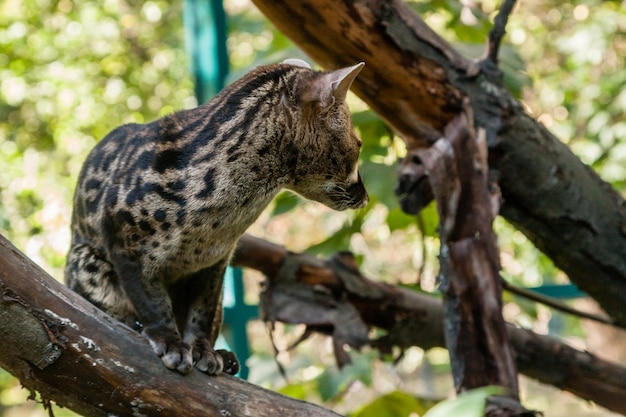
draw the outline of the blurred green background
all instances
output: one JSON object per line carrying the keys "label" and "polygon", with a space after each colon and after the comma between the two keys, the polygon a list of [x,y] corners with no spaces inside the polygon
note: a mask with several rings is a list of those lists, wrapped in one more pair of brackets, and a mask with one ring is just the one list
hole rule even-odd
{"label": "blurred green background", "polygon": [[[151,121],[167,113],[197,105],[185,44],[181,2],[117,0],[101,1],[1,0],[0,5],[0,233],[60,281],[70,238],[71,197],[81,164],[94,144],[120,123]],[[528,111],[549,128],[581,158],[623,194],[626,187],[626,10],[622,2],[593,0],[569,2],[531,0],[520,2],[509,22],[501,59],[509,89],[522,100]],[[365,210],[341,214],[288,194],[281,194],[251,229],[252,234],[286,245],[290,250],[326,254],[345,249],[355,252],[367,276],[436,294],[437,252],[436,211],[430,206],[417,218],[402,214],[393,194],[397,158],[404,154],[404,144],[354,95],[349,102],[357,129],[363,139],[362,174],[373,201]],[[396,364],[367,349],[352,354],[354,364],[340,371],[334,367],[330,342],[319,335],[288,352],[283,350],[303,332],[299,326],[279,326],[274,341],[282,351],[277,357],[287,371],[287,381],[279,373],[264,324],[254,321],[247,326],[253,354],[249,361],[252,382],[355,416],[422,416],[430,406],[453,393],[446,350],[410,348]],[[224,4],[228,17],[228,49],[232,81],[253,66],[280,61],[288,57],[307,58],[265,19],[248,0],[226,0]],[[626,360],[624,337],[505,293],[505,315],[512,323],[557,337],[615,361]],[[498,1],[433,1],[409,2],[435,30],[469,56],[480,56]],[[520,233],[499,218],[497,222],[504,278],[522,287],[567,282],[567,278]],[[522,378],[521,391],[526,407],[544,410],[547,416],[608,416],[612,414],[555,389]],[[11,376],[0,370],[0,415],[11,417],[48,415]],[[247,301],[255,304],[262,276],[246,270]],[[569,302],[587,309],[596,308],[586,299]],[[56,416],[74,415],[56,407]]]}

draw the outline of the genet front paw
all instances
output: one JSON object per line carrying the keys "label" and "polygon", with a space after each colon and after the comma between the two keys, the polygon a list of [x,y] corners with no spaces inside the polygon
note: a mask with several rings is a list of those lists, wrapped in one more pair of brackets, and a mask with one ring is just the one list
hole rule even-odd
{"label": "genet front paw", "polygon": [[162,361],[167,368],[175,370],[183,374],[186,374],[190,372],[193,366],[192,350],[190,346],[178,337],[171,336],[169,337],[156,337],[147,335],[149,341],[152,348],[157,355],[161,357]]}

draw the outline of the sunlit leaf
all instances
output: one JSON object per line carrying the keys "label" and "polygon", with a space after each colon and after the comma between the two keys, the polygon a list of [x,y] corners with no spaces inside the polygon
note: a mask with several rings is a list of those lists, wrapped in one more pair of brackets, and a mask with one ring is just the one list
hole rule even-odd
{"label": "sunlit leaf", "polygon": [[277,391],[292,398],[304,400],[309,396],[311,390],[316,388],[314,383],[311,381],[305,381],[305,382],[293,384],[289,384]]}
{"label": "sunlit leaf", "polygon": [[421,416],[428,408],[430,404],[431,400],[422,400],[411,395],[400,391],[395,391],[378,398],[355,413],[350,415],[350,417],[398,417]]}
{"label": "sunlit leaf", "polygon": [[455,398],[441,402],[430,409],[423,417],[450,417],[454,416],[465,417],[483,417],[487,397],[501,393],[502,389],[498,387],[486,387],[465,392],[459,395]]}
{"label": "sunlit leaf", "polygon": [[365,214],[368,209],[363,209],[355,216],[353,220],[346,222],[340,229],[333,233],[326,239],[306,249],[306,252],[310,254],[321,255],[329,255],[335,252],[348,249],[352,235],[359,232],[363,223]]}

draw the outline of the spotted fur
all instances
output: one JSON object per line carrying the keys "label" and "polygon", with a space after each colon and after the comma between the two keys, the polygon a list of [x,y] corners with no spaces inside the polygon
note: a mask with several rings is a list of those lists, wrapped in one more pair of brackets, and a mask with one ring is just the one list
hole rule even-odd
{"label": "spotted fur", "polygon": [[350,85],[364,64],[331,72],[315,72],[296,59],[285,63],[257,68],[229,86],[207,104],[170,115],[149,124],[128,124],[115,129],[92,150],[82,169],[75,194],[72,224],[72,242],[66,265],[67,284],[95,305],[122,321],[142,331],[167,367],[186,374],[195,367],[210,374],[237,372],[238,364],[232,353],[212,349],[222,321],[221,297],[223,274],[237,240],[281,189],[286,188],[338,210],[364,207],[368,198],[356,168],[361,141],[353,131],[345,96]]}

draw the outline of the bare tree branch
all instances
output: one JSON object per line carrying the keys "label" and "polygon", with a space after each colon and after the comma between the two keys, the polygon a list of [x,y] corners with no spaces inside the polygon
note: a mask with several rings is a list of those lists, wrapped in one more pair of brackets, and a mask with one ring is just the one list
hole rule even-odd
{"label": "bare tree branch", "polygon": [[506,26],[509,17],[515,5],[516,1],[514,0],[504,0],[496,17],[494,22],[494,26],[490,32],[486,51],[485,52],[485,59],[487,59],[497,67],[500,44],[506,32]]}
{"label": "bare tree branch", "polygon": [[[433,193],[432,188],[428,179],[427,171],[423,164],[421,156],[423,150],[419,149],[415,149],[410,151],[401,163],[398,174],[400,180],[396,190],[397,194],[402,197],[403,209],[411,214],[416,214],[428,204],[433,198]],[[579,310],[569,306],[552,298],[544,296],[536,292],[512,285],[506,281],[502,280],[503,289],[521,297],[528,299],[565,313],[596,322],[617,327],[624,327],[613,319]]]}
{"label": "bare tree branch", "polygon": [[584,319],[611,326],[618,327],[612,319],[602,316],[577,309],[555,299],[538,293],[532,290],[526,289],[509,284],[506,280],[502,280],[503,285],[503,289],[513,294],[544,305],[556,310]]}
{"label": "bare tree branch", "polygon": [[[363,325],[387,330],[387,335],[368,343],[384,353],[391,353],[394,347],[404,349],[415,345],[427,349],[434,347],[444,347],[443,312],[441,301],[433,297],[364,277],[350,253],[342,253],[323,260],[309,255],[289,252],[284,247],[245,234],[240,240],[233,259],[234,264],[259,270],[268,277],[268,283],[261,297],[261,308],[266,319],[292,323],[306,324],[319,331],[339,338],[339,342],[334,343],[335,348],[343,349],[343,345],[362,346]],[[507,329],[515,354],[515,360],[519,371],[544,383],[550,384],[617,412],[626,414],[626,368],[600,359],[589,353],[579,351],[551,337],[539,335],[509,325]],[[336,356],[343,357],[340,351]]]}

